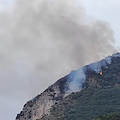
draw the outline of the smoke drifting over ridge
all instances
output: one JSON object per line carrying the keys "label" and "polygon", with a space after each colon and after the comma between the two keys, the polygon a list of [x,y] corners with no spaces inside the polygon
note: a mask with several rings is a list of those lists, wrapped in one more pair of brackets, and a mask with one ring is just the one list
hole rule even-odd
{"label": "smoke drifting over ridge", "polygon": [[76,0],[17,0],[14,10],[11,12],[1,12],[0,15],[0,51],[0,86],[0,95],[12,96],[19,100],[23,96],[27,96],[29,93],[29,98],[30,98],[42,91],[52,83],[56,81],[59,78],[65,75],[73,69],[77,69],[82,66],[89,63],[100,59],[110,54],[114,53],[115,50],[113,46],[114,42],[113,32],[111,29],[109,24],[103,21],[95,20],[86,15],[85,11],[82,7],[78,7]]}

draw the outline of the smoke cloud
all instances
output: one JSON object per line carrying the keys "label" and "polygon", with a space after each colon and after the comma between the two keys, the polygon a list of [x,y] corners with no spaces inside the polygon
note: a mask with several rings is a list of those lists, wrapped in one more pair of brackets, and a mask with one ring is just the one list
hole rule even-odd
{"label": "smoke cloud", "polygon": [[[87,16],[83,7],[79,6],[76,0],[17,0],[14,9],[11,11],[1,11],[0,14],[0,65],[0,97],[4,98],[9,97],[11,102],[13,98],[14,100],[19,101],[15,104],[22,103],[22,105],[25,101],[30,99],[44,90],[58,79],[69,73],[72,69],[77,69],[85,65],[98,60],[102,58],[115,52],[113,45],[115,40],[113,33],[109,24],[103,21],[96,20],[89,16]],[[18,111],[17,107],[15,111]]]}

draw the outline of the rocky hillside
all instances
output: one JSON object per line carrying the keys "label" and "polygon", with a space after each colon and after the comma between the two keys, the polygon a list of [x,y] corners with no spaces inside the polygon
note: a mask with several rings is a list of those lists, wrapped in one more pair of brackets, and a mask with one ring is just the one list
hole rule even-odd
{"label": "rocky hillside", "polygon": [[[116,111],[120,112],[120,101],[119,103],[120,95],[119,97],[120,89],[120,53],[118,53],[111,56],[110,56],[100,61],[83,67],[78,70],[74,71],[73,70],[70,74],[63,78],[59,80],[54,84],[51,86],[41,94],[36,97],[32,100],[29,101],[24,105],[23,110],[20,114],[17,115],[16,120],[38,120],[36,119],[45,120],[86,120],[91,119],[91,120],[95,117],[100,114],[112,112],[116,112]],[[107,103],[109,103],[110,107],[109,108]]]}
{"label": "rocky hillside", "polygon": [[49,110],[51,106],[58,102],[60,100],[64,99],[65,95],[65,90],[64,88],[67,81],[67,76],[59,80],[53,85],[51,86],[42,93],[26,103],[23,108],[23,112],[22,110],[21,113],[17,115],[16,120],[35,120],[42,117],[45,114],[49,114]]}
{"label": "rocky hillside", "polygon": [[[50,116],[46,115],[39,120],[92,120],[98,116],[100,115],[109,114],[114,114],[112,113],[120,114],[120,57],[118,56],[116,57],[112,57],[111,61],[112,62],[105,67],[102,67],[102,68],[100,73],[96,73],[95,71],[91,71],[91,70],[87,72],[86,81],[81,91],[74,93],[71,94],[57,104],[53,105],[50,111]],[[120,120],[120,118],[116,120]]]}

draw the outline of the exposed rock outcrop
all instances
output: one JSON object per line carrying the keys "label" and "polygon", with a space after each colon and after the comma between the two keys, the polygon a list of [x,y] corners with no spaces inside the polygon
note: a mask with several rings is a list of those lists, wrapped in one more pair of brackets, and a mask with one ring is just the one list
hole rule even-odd
{"label": "exposed rock outcrop", "polygon": [[16,120],[35,120],[40,118],[45,114],[49,114],[49,110],[51,106],[55,104],[60,100],[61,100],[66,96],[65,93],[65,89],[63,88],[67,88],[65,86],[67,82],[67,76],[59,80],[53,85],[51,86],[47,89],[41,94],[39,95],[33,99],[29,101],[24,105],[23,110],[22,112],[21,110],[21,113],[17,115]]}

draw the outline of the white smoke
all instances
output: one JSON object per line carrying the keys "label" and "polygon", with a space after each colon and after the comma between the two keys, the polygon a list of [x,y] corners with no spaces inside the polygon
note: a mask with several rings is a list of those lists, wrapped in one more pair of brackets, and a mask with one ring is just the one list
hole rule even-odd
{"label": "white smoke", "polygon": [[107,58],[101,60],[83,67],[75,71],[72,71],[68,76],[68,82],[67,80],[68,88],[70,88],[66,90],[66,95],[67,95],[73,92],[77,92],[81,90],[83,86],[83,85],[86,81],[86,76],[87,78],[86,74],[88,70],[94,71],[94,72],[98,73],[98,74],[102,72],[102,68],[108,68],[108,65],[111,64],[112,60],[112,58],[116,57],[120,57],[120,53],[115,53],[117,54],[113,54],[112,56],[105,57]]}
{"label": "white smoke", "polygon": [[114,42],[114,38],[113,33],[109,24],[103,21],[96,20],[87,16],[83,7],[78,6],[76,0],[17,0],[17,1],[13,10],[9,11],[0,12],[0,67],[0,96],[11,96],[12,99],[16,99],[16,101],[25,101],[42,92],[46,88],[53,83],[58,79],[69,73],[73,69],[77,69],[91,62],[93,62],[106,56],[113,53],[115,50],[113,46]]}
{"label": "white smoke", "polygon": [[83,83],[87,82],[86,81],[86,67],[83,67],[75,71],[73,71],[68,75],[68,79],[67,83],[69,87],[68,88],[70,89],[66,90],[66,95],[67,95],[73,92],[77,92],[81,90],[83,86]]}

